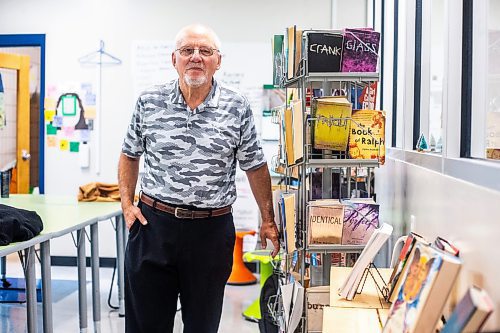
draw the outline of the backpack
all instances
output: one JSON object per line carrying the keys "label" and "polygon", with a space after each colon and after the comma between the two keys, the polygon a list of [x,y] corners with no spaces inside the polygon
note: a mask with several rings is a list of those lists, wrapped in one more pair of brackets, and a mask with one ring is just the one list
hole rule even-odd
{"label": "backpack", "polygon": [[279,328],[275,323],[271,314],[268,307],[269,298],[278,294],[279,287],[278,274],[272,274],[265,282],[261,290],[260,297],[260,304],[261,318],[258,324],[260,333],[279,333]]}

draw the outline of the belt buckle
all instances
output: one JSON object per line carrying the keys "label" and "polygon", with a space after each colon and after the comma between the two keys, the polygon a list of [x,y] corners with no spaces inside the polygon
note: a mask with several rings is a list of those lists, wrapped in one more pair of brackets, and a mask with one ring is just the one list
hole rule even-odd
{"label": "belt buckle", "polygon": [[176,207],[174,211],[174,216],[177,218],[181,219],[185,219],[189,218],[193,219],[193,212],[191,212],[191,216],[187,216],[187,215],[182,216],[177,213],[182,212],[186,212],[184,213],[189,214],[190,210],[179,207]]}

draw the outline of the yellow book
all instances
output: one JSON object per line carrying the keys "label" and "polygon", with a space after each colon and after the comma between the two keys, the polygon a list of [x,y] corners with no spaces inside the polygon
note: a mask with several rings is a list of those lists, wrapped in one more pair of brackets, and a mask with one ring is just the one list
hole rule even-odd
{"label": "yellow book", "polygon": [[346,151],[347,147],[350,125],[350,119],[352,112],[352,104],[343,96],[333,96],[314,99],[313,102],[313,113],[315,118],[314,135],[314,148],[319,149],[324,149],[340,151]]}
{"label": "yellow book", "polygon": [[379,159],[380,163],[384,165],[385,159],[385,111],[362,109],[364,110],[356,110],[352,112],[352,118],[349,142],[349,156],[353,159]]}
{"label": "yellow book", "polygon": [[282,197],[283,202],[282,206],[285,223],[285,237],[286,247],[287,253],[293,253],[296,249],[295,243],[296,239],[295,234],[296,214],[295,207],[295,194],[291,193],[289,194],[283,194]]}
{"label": "yellow book", "polygon": [[293,112],[291,108],[286,108],[284,113],[285,139],[285,149],[287,165],[293,165],[295,161],[293,146],[293,117],[292,112]]}

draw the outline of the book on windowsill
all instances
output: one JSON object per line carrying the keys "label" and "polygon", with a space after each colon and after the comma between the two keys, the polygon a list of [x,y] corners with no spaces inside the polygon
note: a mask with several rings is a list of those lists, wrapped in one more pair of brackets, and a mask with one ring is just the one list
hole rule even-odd
{"label": "book on windowsill", "polygon": [[485,290],[472,286],[474,287],[469,288],[466,293],[457,305],[446,323],[441,333],[466,333],[479,332],[494,309],[493,302]]}
{"label": "book on windowsill", "polygon": [[408,261],[409,268],[402,278],[403,282],[397,292],[397,297],[391,306],[387,321],[384,326],[383,333],[393,333],[406,332],[410,333],[433,332],[442,316],[444,307],[462,265],[461,259],[427,244],[417,243]]}
{"label": "book on windowsill", "polygon": [[393,303],[397,296],[397,291],[400,287],[403,282],[401,277],[405,275],[409,267],[408,260],[415,248],[415,245],[419,243],[428,244],[427,240],[418,234],[412,232],[407,236],[406,240],[398,257],[398,261],[396,263],[394,267],[393,272],[388,282],[389,292],[389,301]]}

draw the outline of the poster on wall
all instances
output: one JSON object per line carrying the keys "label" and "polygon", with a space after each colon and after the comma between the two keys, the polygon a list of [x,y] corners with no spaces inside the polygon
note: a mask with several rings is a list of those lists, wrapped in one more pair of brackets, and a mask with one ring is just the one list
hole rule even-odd
{"label": "poster on wall", "polygon": [[[46,133],[46,147],[50,150],[56,150],[64,154],[79,154],[81,145],[87,143],[92,139],[90,134],[93,129],[93,122],[95,118],[96,100],[96,94],[93,89],[92,84],[72,82],[48,86],[44,105],[45,107],[44,113]],[[92,112],[86,112],[90,109]]]}

